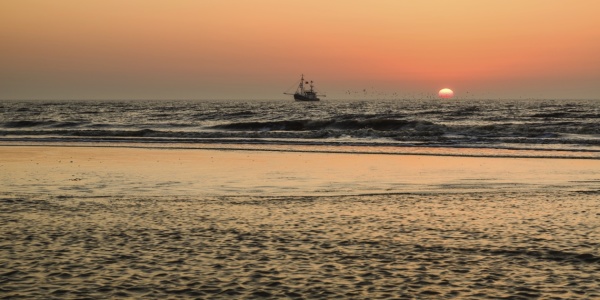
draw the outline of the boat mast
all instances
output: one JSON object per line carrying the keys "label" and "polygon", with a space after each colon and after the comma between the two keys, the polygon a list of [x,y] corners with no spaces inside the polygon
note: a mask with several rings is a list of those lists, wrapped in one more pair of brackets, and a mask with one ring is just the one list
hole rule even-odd
{"label": "boat mast", "polygon": [[302,73],[301,78],[300,84],[299,86],[300,94],[304,94],[304,82],[303,75]]}

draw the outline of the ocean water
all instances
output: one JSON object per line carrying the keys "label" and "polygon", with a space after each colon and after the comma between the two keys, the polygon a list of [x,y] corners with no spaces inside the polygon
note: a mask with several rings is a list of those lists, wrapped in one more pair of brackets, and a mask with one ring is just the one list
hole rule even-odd
{"label": "ocean water", "polygon": [[0,109],[0,299],[398,299],[600,299],[600,101],[550,100],[435,100],[359,101],[330,100],[312,103],[290,101],[2,101]]}
{"label": "ocean water", "polygon": [[284,150],[292,146],[301,146],[300,151],[318,151],[447,154],[453,155],[575,157],[600,158],[600,100],[399,100],[389,101],[331,100],[307,103],[288,100],[266,101],[139,101],[0,101],[0,142],[23,143],[78,143],[149,144],[166,147],[203,147],[226,144],[241,147],[254,147]]}

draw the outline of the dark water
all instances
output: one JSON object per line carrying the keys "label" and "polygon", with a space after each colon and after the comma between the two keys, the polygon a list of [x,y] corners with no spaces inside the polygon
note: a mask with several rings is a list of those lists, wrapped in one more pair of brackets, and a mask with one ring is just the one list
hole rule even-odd
{"label": "dark water", "polygon": [[334,146],[345,145],[379,147],[416,147],[519,149],[528,151],[545,150],[573,152],[565,156],[579,156],[583,151],[588,156],[600,157],[600,101],[584,100],[408,100],[383,101],[333,100],[310,103],[295,102],[289,100],[269,101],[138,101],[8,101],[0,102],[0,141],[23,142],[86,142],[188,144],[215,144],[219,143],[265,145],[321,145]]}

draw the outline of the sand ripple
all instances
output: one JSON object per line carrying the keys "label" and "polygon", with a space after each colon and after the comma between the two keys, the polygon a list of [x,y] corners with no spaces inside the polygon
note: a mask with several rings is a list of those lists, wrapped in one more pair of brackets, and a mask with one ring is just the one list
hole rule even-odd
{"label": "sand ripple", "polygon": [[362,299],[462,298],[517,299],[545,298],[560,299],[588,299],[600,297],[600,202],[596,193],[542,193],[512,192],[505,193],[417,194],[326,197],[222,197],[195,199],[179,198],[83,198],[0,195],[0,298],[7,298],[186,298],[213,299],[221,298]]}

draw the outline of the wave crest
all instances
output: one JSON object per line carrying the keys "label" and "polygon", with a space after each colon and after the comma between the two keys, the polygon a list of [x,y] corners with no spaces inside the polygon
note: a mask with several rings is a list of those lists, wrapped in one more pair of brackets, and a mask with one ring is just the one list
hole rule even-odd
{"label": "wave crest", "polygon": [[330,129],[339,130],[353,130],[370,129],[378,131],[394,131],[410,129],[442,129],[446,127],[442,125],[438,125],[428,121],[424,121],[384,119],[368,119],[366,120],[302,120],[280,121],[254,122],[239,122],[212,126],[213,129],[248,131],[309,131]]}

